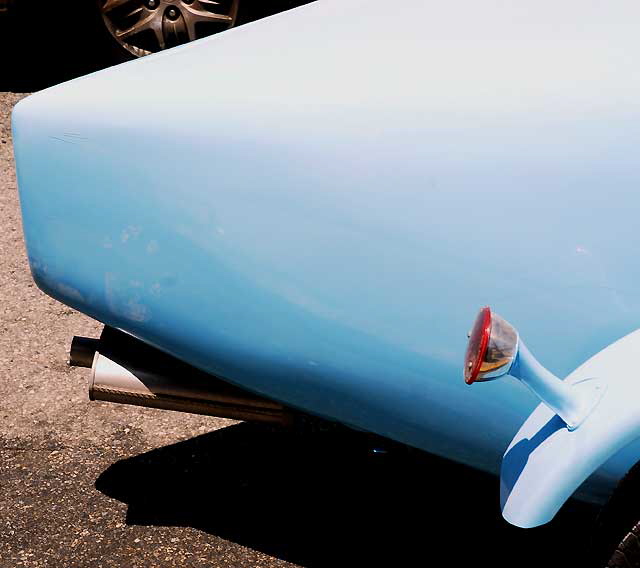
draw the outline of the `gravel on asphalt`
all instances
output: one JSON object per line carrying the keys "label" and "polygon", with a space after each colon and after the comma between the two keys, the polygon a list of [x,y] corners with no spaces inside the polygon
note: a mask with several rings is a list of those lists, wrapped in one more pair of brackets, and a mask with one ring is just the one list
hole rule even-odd
{"label": "gravel on asphalt", "polygon": [[10,113],[13,105],[26,95],[0,92],[0,479],[0,567],[31,566],[206,566],[286,566],[287,562],[190,527],[143,527],[126,525],[127,505],[103,494],[94,487],[96,478],[114,462],[162,446],[169,445],[234,424],[226,420],[104,403],[89,403],[87,393],[88,370],[68,367],[67,362],[72,335],[98,336],[101,327],[98,323],[44,295],[32,282],[24,248],[11,140]]}

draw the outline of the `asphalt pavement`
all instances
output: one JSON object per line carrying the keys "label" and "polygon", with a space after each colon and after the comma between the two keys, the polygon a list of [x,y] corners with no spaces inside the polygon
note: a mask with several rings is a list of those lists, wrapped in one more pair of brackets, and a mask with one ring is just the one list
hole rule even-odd
{"label": "asphalt pavement", "polygon": [[100,324],[45,296],[32,283],[24,248],[10,134],[10,108],[25,95],[3,92],[0,101],[0,567],[215,566],[358,566],[362,565],[423,566],[487,565],[492,566],[574,566],[586,548],[596,509],[572,501],[551,525],[527,532],[509,526],[499,516],[497,479],[425,454],[357,434],[330,431],[290,432],[219,419],[87,401],[87,370],[67,366],[68,346],[73,335],[98,336]]}
{"label": "asphalt pavement", "polygon": [[[233,425],[232,421],[87,401],[87,370],[67,366],[68,351],[72,335],[98,336],[101,325],[42,294],[32,282],[24,249],[10,133],[10,110],[23,95],[0,92],[0,478],[0,566],[196,566],[285,566],[288,562],[190,527],[143,527],[128,520],[127,504],[108,496],[109,491],[117,493],[127,480],[117,480],[96,490],[96,480],[113,464],[159,447],[175,444]],[[174,488],[168,487],[150,499],[160,501]],[[184,459],[184,468],[197,459],[190,455]],[[147,483],[143,479],[133,478],[131,484]],[[151,469],[147,474],[153,478],[158,474]]]}

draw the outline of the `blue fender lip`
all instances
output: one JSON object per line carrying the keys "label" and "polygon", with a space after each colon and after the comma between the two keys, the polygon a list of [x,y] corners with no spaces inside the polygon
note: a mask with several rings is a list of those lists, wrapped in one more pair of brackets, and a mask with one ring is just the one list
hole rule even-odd
{"label": "blue fender lip", "polygon": [[501,470],[501,506],[504,518],[510,523],[523,528],[531,528],[549,522],[565,502],[592,473],[618,452],[640,436],[640,387],[636,379],[637,355],[640,345],[640,329],[607,347],[588,360],[565,379],[575,388],[582,388],[597,379],[605,390],[598,404],[580,426],[572,430],[544,404],[539,405],[520,428],[504,455]]}

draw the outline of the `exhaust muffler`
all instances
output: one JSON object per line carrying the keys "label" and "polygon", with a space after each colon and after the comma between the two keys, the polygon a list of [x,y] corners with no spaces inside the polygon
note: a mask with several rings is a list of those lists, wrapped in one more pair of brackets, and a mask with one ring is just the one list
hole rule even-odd
{"label": "exhaust muffler", "polygon": [[106,326],[99,339],[73,337],[70,353],[69,365],[91,368],[89,399],[234,419],[284,425],[291,425],[295,415],[294,411],[278,403],[248,392],[154,348],[128,334]]}

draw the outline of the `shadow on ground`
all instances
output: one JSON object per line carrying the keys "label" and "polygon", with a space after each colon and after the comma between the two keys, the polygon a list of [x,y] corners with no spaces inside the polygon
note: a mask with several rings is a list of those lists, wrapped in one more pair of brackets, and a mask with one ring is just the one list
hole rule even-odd
{"label": "shadow on ground", "polygon": [[[121,62],[121,56],[117,55],[111,38],[106,32],[97,8],[97,0],[66,0],[62,2],[48,2],[41,0],[18,0],[10,13],[0,13],[0,92],[33,92]],[[241,0],[238,16],[238,26],[308,3],[313,0]]]}
{"label": "shadow on ground", "polygon": [[510,566],[578,566],[597,510],[587,505],[571,501],[551,525],[526,531],[509,526],[501,518],[498,506],[498,479],[424,453],[357,433],[328,431],[299,433],[275,430],[250,424],[239,424],[115,463],[99,476],[95,486],[104,494],[128,504],[127,523],[136,525],[189,526],[303,566],[323,566],[380,564],[405,565],[412,564],[458,566],[471,565]]}

